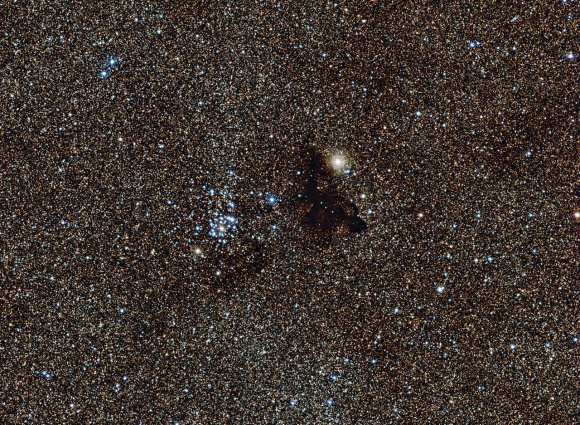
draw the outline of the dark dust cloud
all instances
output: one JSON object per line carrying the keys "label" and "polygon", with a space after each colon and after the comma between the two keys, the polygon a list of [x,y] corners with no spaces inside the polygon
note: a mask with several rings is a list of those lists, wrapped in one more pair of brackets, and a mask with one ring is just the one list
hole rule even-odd
{"label": "dark dust cloud", "polygon": [[5,1],[0,8],[0,424],[441,424],[490,423],[571,424],[578,420],[578,244],[580,217],[578,182],[578,3],[564,0],[533,2],[383,1],[73,1],[36,1]]}

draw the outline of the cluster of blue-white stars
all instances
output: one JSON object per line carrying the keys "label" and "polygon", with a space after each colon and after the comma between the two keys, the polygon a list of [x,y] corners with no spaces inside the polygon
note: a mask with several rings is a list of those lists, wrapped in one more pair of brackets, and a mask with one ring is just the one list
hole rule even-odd
{"label": "cluster of blue-white stars", "polygon": [[217,217],[210,219],[209,226],[209,235],[212,237],[217,239],[219,243],[224,244],[229,240],[235,237],[238,231],[238,220],[234,216],[228,215],[218,215]]}
{"label": "cluster of blue-white stars", "polygon": [[105,65],[103,66],[99,72],[99,76],[104,79],[106,79],[110,77],[112,73],[118,69],[120,64],[120,61],[118,57],[114,56],[110,56],[107,60]]}

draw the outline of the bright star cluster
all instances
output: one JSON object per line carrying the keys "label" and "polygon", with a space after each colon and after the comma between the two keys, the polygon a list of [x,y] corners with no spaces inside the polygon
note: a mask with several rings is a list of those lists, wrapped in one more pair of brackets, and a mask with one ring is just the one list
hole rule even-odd
{"label": "bright star cluster", "polygon": [[220,243],[224,244],[230,239],[234,237],[238,230],[237,226],[238,220],[234,217],[230,215],[218,215],[218,216],[210,220],[209,227],[210,228],[209,233],[210,236],[216,238]]}

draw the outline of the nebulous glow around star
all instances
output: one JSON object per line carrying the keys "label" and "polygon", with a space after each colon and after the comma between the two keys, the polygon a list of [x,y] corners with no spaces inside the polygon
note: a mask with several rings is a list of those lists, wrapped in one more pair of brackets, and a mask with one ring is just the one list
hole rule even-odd
{"label": "nebulous glow around star", "polygon": [[332,166],[337,170],[343,168],[346,164],[346,159],[343,155],[339,154],[337,154],[332,157],[331,162]]}
{"label": "nebulous glow around star", "polygon": [[329,164],[333,171],[339,173],[346,172],[350,169],[349,164],[350,161],[346,155],[340,152],[338,152],[331,155],[328,160]]}
{"label": "nebulous glow around star", "polygon": [[331,161],[331,162],[333,166],[334,167],[338,169],[344,167],[344,166],[346,163],[345,157],[339,154],[338,154],[334,156],[333,157]]}

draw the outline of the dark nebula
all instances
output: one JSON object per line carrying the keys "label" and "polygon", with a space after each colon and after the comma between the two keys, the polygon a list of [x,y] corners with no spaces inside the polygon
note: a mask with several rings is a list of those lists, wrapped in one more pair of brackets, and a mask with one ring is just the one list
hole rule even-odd
{"label": "dark nebula", "polygon": [[367,229],[367,223],[360,217],[358,208],[354,202],[349,201],[338,193],[333,181],[332,173],[329,169],[327,164],[320,155],[312,149],[308,149],[307,159],[309,157],[308,165],[305,172],[300,174],[304,176],[302,183],[303,190],[298,196],[298,200],[304,204],[302,208],[305,210],[305,217],[307,225],[312,229],[325,233],[344,232],[360,233]]}

